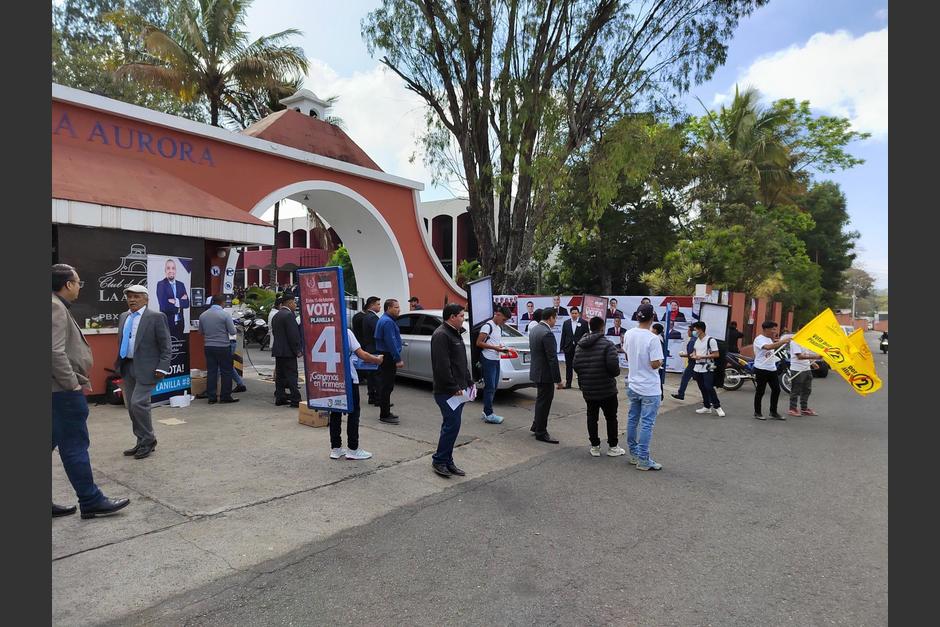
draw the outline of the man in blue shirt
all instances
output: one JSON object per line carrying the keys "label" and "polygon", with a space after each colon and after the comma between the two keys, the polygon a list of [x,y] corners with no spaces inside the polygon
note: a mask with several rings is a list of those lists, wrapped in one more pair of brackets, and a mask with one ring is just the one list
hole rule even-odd
{"label": "man in blue shirt", "polygon": [[396,321],[400,313],[400,303],[394,299],[389,299],[384,302],[384,313],[376,325],[374,336],[376,352],[384,357],[378,371],[379,384],[378,388],[380,413],[379,420],[389,424],[399,424],[399,417],[391,413],[390,409],[392,405],[389,399],[394,388],[396,369],[404,366],[401,356],[402,342],[398,326]]}

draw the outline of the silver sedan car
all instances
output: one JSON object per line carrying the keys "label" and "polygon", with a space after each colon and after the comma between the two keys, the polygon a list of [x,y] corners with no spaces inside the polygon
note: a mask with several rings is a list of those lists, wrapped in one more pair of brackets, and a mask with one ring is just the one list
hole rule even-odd
{"label": "silver sedan car", "polygon": [[[442,324],[442,310],[420,310],[400,314],[397,321],[403,344],[401,357],[406,367],[397,370],[397,376],[425,381],[432,381],[431,353],[430,342],[432,333]],[[528,338],[507,325],[502,325],[502,342],[510,351],[502,354],[500,361],[500,376],[498,390],[511,390],[535,385],[529,380],[529,364],[530,354]],[[470,332],[468,324],[465,320],[464,325],[466,332],[462,334],[466,348],[468,363],[470,359]]]}

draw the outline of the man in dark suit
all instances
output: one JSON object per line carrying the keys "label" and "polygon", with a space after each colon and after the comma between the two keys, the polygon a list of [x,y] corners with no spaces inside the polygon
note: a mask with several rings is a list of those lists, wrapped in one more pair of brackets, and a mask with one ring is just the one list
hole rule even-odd
{"label": "man in dark suit", "polygon": [[[371,354],[375,354],[375,340],[374,336],[376,325],[379,319],[378,312],[382,306],[380,298],[376,296],[370,296],[366,301],[364,309],[353,317],[353,330],[363,350]],[[360,378],[365,380],[368,392],[368,404],[373,405],[378,405],[378,370],[362,370],[358,373]]]}
{"label": "man in dark suit", "polygon": [[168,325],[173,336],[180,337],[184,334],[184,309],[189,309],[189,300],[185,285],[181,282],[176,281],[176,262],[172,259],[167,259],[165,266],[165,278],[157,282],[156,293],[160,311],[166,316]]}
{"label": "man in dark suit", "polygon": [[295,317],[296,301],[292,293],[286,292],[282,298],[281,307],[272,320],[272,328],[273,344],[272,353],[276,360],[275,377],[275,405],[280,406],[289,404],[292,408],[297,408],[301,399],[298,384],[298,377],[297,358],[302,355],[303,349],[300,328]]}
{"label": "man in dark suit", "polygon": [[534,420],[530,430],[533,431],[537,440],[549,443],[559,443],[547,432],[547,423],[555,389],[563,389],[557,356],[557,345],[552,329],[557,317],[557,313],[554,308],[541,309],[541,320],[529,330],[529,337],[531,360],[529,374],[530,378],[537,386],[537,395]]}
{"label": "man in dark suit", "polygon": [[561,344],[562,351],[565,355],[566,365],[566,379],[565,388],[570,389],[573,376],[573,364],[576,347],[579,341],[588,331],[588,326],[580,316],[579,307],[573,306],[570,311],[570,319],[565,322],[562,327]]}
{"label": "man in dark suit", "polygon": [[134,285],[123,290],[130,309],[119,316],[118,327],[121,337],[115,368],[122,378],[121,388],[137,442],[133,448],[124,451],[124,455],[140,459],[146,458],[155,449],[157,442],[153,429],[151,415],[151,398],[154,388],[170,371],[172,352],[171,336],[166,317],[148,308],[149,295],[147,289],[139,285]]}
{"label": "man in dark suit", "polygon": [[569,314],[568,310],[560,305],[560,296],[553,296],[553,306],[556,310],[557,316],[561,317],[568,316]]}
{"label": "man in dark suit", "polygon": [[608,319],[622,319],[624,316],[623,312],[617,308],[618,301],[614,298],[610,298],[609,305],[606,317]]}

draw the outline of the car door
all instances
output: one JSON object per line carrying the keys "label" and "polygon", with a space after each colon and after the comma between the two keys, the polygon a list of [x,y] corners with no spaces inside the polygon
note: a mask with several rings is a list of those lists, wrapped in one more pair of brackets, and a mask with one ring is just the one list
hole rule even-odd
{"label": "car door", "polygon": [[396,321],[402,341],[401,358],[404,363],[404,367],[398,369],[397,374],[408,376],[412,376],[412,366],[410,356],[411,345],[415,337],[414,332],[416,323],[419,321],[420,316],[415,314],[406,313],[400,315]]}
{"label": "car door", "polygon": [[431,362],[431,337],[433,333],[441,324],[441,320],[435,316],[425,314],[416,322],[409,348],[410,370],[412,376],[419,379],[429,381],[433,381],[433,374]]}

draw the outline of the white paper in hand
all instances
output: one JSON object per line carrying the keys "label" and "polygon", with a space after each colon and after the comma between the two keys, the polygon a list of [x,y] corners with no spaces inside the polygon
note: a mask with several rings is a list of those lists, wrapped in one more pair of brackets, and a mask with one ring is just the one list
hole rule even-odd
{"label": "white paper in hand", "polygon": [[457,408],[460,405],[476,398],[476,387],[473,384],[463,391],[463,394],[450,397],[447,402],[449,407],[453,410]]}

